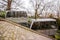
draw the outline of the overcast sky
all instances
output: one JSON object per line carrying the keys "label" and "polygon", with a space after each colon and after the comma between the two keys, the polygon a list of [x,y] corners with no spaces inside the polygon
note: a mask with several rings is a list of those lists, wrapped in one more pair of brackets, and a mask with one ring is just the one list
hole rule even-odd
{"label": "overcast sky", "polygon": [[[22,0],[20,1],[20,0],[13,0],[16,1],[16,3],[13,2],[11,8],[18,8],[16,10],[21,10],[24,9],[24,8],[20,8],[20,6],[18,6],[16,3],[20,4],[22,2],[23,4],[21,6],[24,6],[25,8],[33,9],[32,6],[30,3],[29,0]],[[50,2],[50,1],[53,1],[53,0],[40,0],[43,1],[44,3]],[[2,0],[0,0],[0,2],[1,2],[5,4],[7,3],[2,1]],[[0,5],[3,5],[0,3]],[[56,1],[56,0],[55,0]],[[15,10],[15,9],[14,10]]]}
{"label": "overcast sky", "polygon": [[[12,9],[11,10],[16,10],[17,11],[23,10],[26,11],[26,9],[22,8],[22,6],[30,10],[30,11],[34,11],[34,7],[32,7],[32,4],[29,2],[30,0],[14,0],[15,2],[12,2],[12,6],[11,7]],[[58,1],[58,0],[39,0],[42,1],[42,5],[52,1],[54,1],[46,6],[49,6],[49,5],[55,5],[48,8],[48,7],[45,8],[45,11],[52,12],[52,11],[56,13],[56,10],[57,10],[57,6],[59,6],[59,4],[57,4],[59,2],[60,3],[60,0]],[[2,0],[0,0],[0,2],[2,2],[0,3],[0,7],[1,7],[1,5],[3,5],[3,4],[1,4],[1,3],[3,3],[6,4],[6,2],[4,2]],[[3,8],[0,8],[0,9],[2,9],[2,10],[5,9],[6,7]],[[42,8],[42,6],[40,8]],[[13,9],[14,7],[15,9]],[[17,2],[15,3],[15,2]],[[16,4],[16,3],[18,3]],[[7,1],[7,0],[6,0]],[[21,3],[22,3],[22,4]]]}

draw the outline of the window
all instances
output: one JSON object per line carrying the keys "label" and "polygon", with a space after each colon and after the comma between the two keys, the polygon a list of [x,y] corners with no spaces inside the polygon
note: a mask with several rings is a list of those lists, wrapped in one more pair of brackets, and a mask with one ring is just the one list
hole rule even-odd
{"label": "window", "polygon": [[34,22],[32,26],[32,29],[42,29],[40,30],[45,29],[52,29],[57,28],[56,22]]}

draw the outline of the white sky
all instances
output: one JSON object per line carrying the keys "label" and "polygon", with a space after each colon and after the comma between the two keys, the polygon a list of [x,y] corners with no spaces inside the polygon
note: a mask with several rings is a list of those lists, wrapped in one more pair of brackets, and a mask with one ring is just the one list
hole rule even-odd
{"label": "white sky", "polygon": [[[20,6],[22,6],[30,10],[30,11],[34,11],[32,6],[29,2],[29,0],[21,0],[21,1],[23,4]],[[11,9],[13,10],[18,10],[16,11],[25,10],[25,11],[27,10],[23,8],[19,8],[21,7],[19,6],[18,7],[16,3],[12,3],[12,4],[11,8],[17,8],[15,9]],[[42,1],[45,3],[52,1],[54,1],[52,0],[43,0],[45,1],[41,0]],[[50,3],[56,5],[57,5],[57,0],[54,0],[55,2]],[[20,4],[20,1],[20,0],[14,0],[19,4]],[[51,10],[47,8],[48,10],[46,11],[50,12]],[[55,8],[57,7],[55,7],[53,8],[56,13],[55,9],[56,10]],[[3,1],[1,0],[0,1],[1,2],[3,3]],[[5,1],[4,4],[6,4]],[[58,1],[59,2],[60,4],[60,1]],[[41,6],[40,8],[42,8]],[[0,3],[0,5],[1,5],[1,4]]]}

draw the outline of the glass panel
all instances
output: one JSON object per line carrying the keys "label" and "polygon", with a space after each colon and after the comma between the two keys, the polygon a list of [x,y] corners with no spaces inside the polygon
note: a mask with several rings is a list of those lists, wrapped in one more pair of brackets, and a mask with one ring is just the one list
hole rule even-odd
{"label": "glass panel", "polygon": [[32,26],[32,29],[50,29],[57,28],[56,22],[34,22]]}

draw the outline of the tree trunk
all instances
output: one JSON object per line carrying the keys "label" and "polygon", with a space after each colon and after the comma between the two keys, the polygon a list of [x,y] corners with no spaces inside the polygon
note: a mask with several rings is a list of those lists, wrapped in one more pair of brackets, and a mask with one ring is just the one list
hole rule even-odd
{"label": "tree trunk", "polygon": [[11,4],[12,0],[8,0],[7,9],[8,10],[12,9],[11,8]]}
{"label": "tree trunk", "polygon": [[37,19],[37,8],[35,11],[35,19]]}

